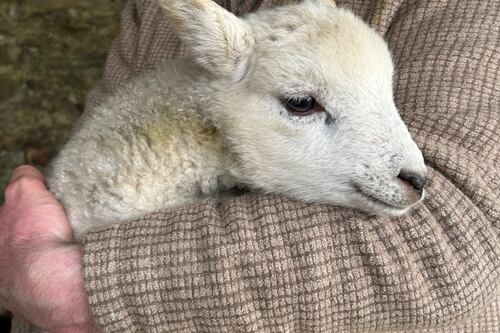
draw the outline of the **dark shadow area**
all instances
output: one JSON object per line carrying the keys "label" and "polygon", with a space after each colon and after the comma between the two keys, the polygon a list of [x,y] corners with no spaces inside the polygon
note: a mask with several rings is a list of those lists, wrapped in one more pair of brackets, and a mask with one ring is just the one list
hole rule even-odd
{"label": "dark shadow area", "polygon": [[10,326],[11,328],[10,322],[10,318],[9,318],[5,316],[0,316],[0,333],[6,333],[10,332]]}

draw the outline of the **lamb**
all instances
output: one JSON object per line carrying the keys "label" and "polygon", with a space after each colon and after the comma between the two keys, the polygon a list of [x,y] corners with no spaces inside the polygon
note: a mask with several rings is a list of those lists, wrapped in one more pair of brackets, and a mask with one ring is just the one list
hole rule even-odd
{"label": "lamb", "polygon": [[422,155],[400,117],[393,101],[392,86],[393,66],[389,50],[381,37],[352,13],[327,0],[309,0],[272,9],[262,10],[240,19],[209,0],[159,0],[165,14],[191,52],[190,57],[167,61],[163,67],[135,80],[118,91],[93,112],[82,119],[79,127],[53,162],[47,182],[51,190],[65,207],[77,240],[81,240],[90,229],[111,223],[128,221],[154,211],[193,203],[236,186],[281,194],[303,201],[335,204],[362,210],[371,214],[402,215],[423,199],[426,171]]}

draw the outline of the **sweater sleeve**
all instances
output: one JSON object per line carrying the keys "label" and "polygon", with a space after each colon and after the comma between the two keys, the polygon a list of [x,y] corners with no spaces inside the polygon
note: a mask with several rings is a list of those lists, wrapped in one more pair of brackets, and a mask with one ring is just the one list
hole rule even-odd
{"label": "sweater sleeve", "polygon": [[[450,327],[481,311],[498,297],[500,290],[500,162],[499,79],[500,3],[496,1],[475,1],[405,2],[396,0],[376,1],[336,1],[355,10],[386,36],[393,52],[396,65],[395,99],[404,120],[424,155],[429,171],[428,193],[423,205],[404,216],[392,218],[370,217],[352,210],[333,206],[301,203],[277,196],[252,194],[234,198],[222,204],[207,199],[197,205],[153,213],[139,220],[90,232],[84,240],[84,271],[89,300],[94,315],[102,327],[109,332],[167,331],[178,332],[332,332],[386,330],[438,327]],[[129,1],[122,20],[124,30],[111,51],[104,80],[89,98],[90,105],[110,87],[137,71],[153,68],[170,47],[182,49],[160,17],[154,2]],[[126,63],[130,66],[124,72],[119,66]]]}

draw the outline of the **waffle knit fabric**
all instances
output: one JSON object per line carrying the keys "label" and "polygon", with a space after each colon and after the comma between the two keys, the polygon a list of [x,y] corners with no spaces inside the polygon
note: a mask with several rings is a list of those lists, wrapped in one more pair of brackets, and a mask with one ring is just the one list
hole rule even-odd
{"label": "waffle knit fabric", "polygon": [[[154,213],[140,220],[92,232],[85,239],[84,271],[89,300],[94,316],[106,332],[373,332],[500,333],[500,106],[499,102],[500,30],[500,2],[496,0],[439,0],[431,1],[391,0],[337,1],[337,5],[352,9],[385,37],[391,48],[396,66],[394,82],[396,103],[405,122],[424,155],[430,176],[427,198],[422,206],[405,216],[394,218],[369,217],[349,209],[325,205],[306,204],[271,195],[245,195],[218,206],[212,199],[193,206]],[[123,12],[121,33],[112,46],[103,79],[88,97],[87,114],[124,82],[158,66],[164,59],[185,55],[186,50],[177,39],[155,1],[129,0]],[[218,2],[240,16],[259,7],[270,7],[285,2],[273,0],[230,1]]]}

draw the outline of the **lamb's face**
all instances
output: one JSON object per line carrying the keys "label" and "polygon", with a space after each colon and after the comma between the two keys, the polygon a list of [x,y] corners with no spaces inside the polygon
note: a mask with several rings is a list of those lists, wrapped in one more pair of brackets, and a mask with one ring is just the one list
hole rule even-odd
{"label": "lamb's face", "polygon": [[262,15],[256,14],[249,18],[256,41],[255,52],[247,75],[240,83],[225,91],[220,98],[224,111],[219,116],[224,131],[234,146],[241,160],[239,176],[247,182],[267,191],[283,193],[301,200],[327,202],[358,208],[377,214],[400,214],[422,199],[426,173],[423,157],[407,130],[398,113],[392,98],[392,79],[393,69],[390,54],[383,40],[360,20],[348,12],[331,7],[325,8],[309,2],[298,6],[282,8]]}
{"label": "lamb's face", "polygon": [[174,23],[182,40],[190,47],[195,60],[214,75],[213,92],[206,104],[239,158],[240,164],[233,172],[242,180],[266,191],[282,193],[301,200],[333,203],[356,208],[379,214],[401,214],[422,199],[426,175],[426,170],[421,153],[411,138],[395,107],[392,96],[392,64],[389,52],[382,39],[355,16],[336,7],[331,0],[308,0],[298,4],[253,14],[243,20],[236,17],[209,0],[161,0],[169,20]]}

